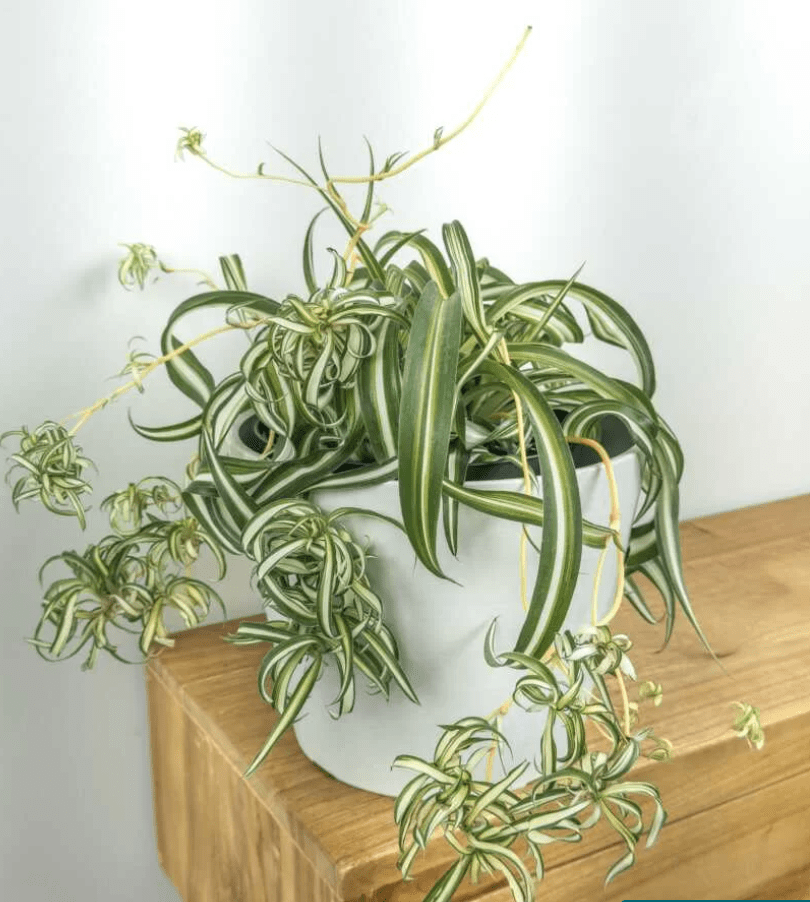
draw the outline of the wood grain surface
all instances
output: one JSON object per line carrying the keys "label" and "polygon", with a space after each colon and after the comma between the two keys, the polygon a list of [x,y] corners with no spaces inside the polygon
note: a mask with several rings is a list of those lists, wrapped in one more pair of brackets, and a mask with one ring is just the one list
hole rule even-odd
{"label": "wood grain surface", "polygon": [[[685,577],[697,614],[726,672],[713,662],[681,617],[666,653],[659,654],[663,628],[647,626],[628,608],[620,611],[613,630],[629,633],[635,642],[631,657],[641,678],[663,683],[665,700],[659,708],[645,707],[643,719],[674,744],[675,758],[666,764],[642,763],[635,773],[659,786],[670,817],[656,846],[640,853],[636,866],[603,889],[604,874],[622,852],[614,834],[596,827],[581,844],[549,847],[546,874],[537,896],[551,902],[578,900],[756,898],[807,899],[810,891],[810,495],[683,523]],[[272,726],[274,714],[256,694],[256,668],[265,648],[229,646],[220,639],[236,627],[231,622],[180,634],[175,647],[152,660],[146,670],[151,728],[156,829],[161,864],[187,902],[418,902],[451,860],[450,848],[438,837],[416,861],[414,882],[403,883],[396,868],[397,846],[391,799],[351,788],[329,777],[304,757],[290,732],[249,782],[240,777]],[[757,753],[730,731],[736,699],[759,706],[767,744]],[[492,879],[463,887],[455,899],[507,902],[512,898],[502,881]]]}

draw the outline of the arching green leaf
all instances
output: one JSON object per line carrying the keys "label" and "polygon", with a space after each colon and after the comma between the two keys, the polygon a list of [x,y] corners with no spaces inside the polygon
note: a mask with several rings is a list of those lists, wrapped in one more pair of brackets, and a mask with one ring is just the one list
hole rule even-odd
{"label": "arching green leaf", "polygon": [[538,574],[526,618],[517,641],[516,649],[540,657],[550,645],[565,619],[578,577],[582,548],[582,521],[579,491],[571,456],[556,417],[539,391],[526,376],[513,368],[487,360],[481,368],[517,394],[525,408],[534,435],[541,473],[544,519]]}
{"label": "arching green leaf", "polygon": [[441,298],[437,286],[431,282],[424,290],[415,311],[405,362],[399,422],[398,456],[399,460],[399,493],[404,525],[419,560],[434,574],[443,576],[436,553],[436,536],[441,503],[441,490],[449,449],[462,314],[459,295]]}

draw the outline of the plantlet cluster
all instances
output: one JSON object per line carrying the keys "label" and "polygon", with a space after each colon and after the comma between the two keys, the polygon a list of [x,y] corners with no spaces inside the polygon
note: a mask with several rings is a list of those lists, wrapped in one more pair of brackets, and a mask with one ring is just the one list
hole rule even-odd
{"label": "plantlet cluster", "polygon": [[[388,697],[392,678],[411,701],[419,701],[399,662],[396,640],[383,621],[383,604],[371,587],[366,572],[366,551],[339,522],[349,514],[361,513],[378,518],[375,512],[349,508],[336,510],[327,515],[311,503],[303,500],[284,500],[264,507],[245,528],[242,538],[245,553],[256,562],[254,582],[268,609],[284,617],[264,623],[243,623],[229,641],[238,645],[268,642],[273,647],[264,657],[259,673],[259,689],[263,699],[279,712],[279,720],[245,775],[252,774],[299,713],[328,658],[335,662],[340,680],[335,718],[352,711],[356,691],[356,674],[363,674],[371,689]],[[303,674],[295,675],[304,660],[311,662]]]}
{"label": "plantlet cluster", "polygon": [[21,501],[37,498],[50,512],[65,516],[76,516],[83,529],[86,525],[85,512],[81,497],[93,490],[83,476],[83,472],[91,463],[73,441],[71,435],[63,426],[47,420],[31,432],[25,426],[18,430],[9,431],[0,436],[0,442],[11,436],[19,436],[19,450],[9,458],[14,462],[6,476],[10,477],[16,469],[22,472],[12,486],[12,500],[17,510]]}
{"label": "plantlet cluster", "polygon": [[183,509],[180,489],[171,480],[151,477],[103,500],[102,507],[108,510],[113,533],[81,552],[67,551],[48,559],[39,574],[59,561],[72,575],[57,579],[45,590],[42,614],[30,642],[47,661],[69,658],[90,647],[82,669],[92,669],[101,650],[124,661],[108,632],[112,629],[138,635],[140,653],[147,656],[154,646],[173,646],[164,619],[169,609],[177,613],[189,629],[206,621],[214,604],[225,610],[219,595],[208,583],[190,576],[187,570],[197,561],[201,547],[207,546],[217,562],[220,577],[225,574],[226,564],[222,549],[194,517],[165,518]]}

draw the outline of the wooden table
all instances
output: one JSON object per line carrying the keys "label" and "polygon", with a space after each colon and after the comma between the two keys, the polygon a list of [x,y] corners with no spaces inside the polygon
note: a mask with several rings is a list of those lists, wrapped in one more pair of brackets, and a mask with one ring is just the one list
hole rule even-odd
{"label": "wooden table", "polygon": [[[641,676],[664,684],[664,704],[647,710],[645,720],[673,742],[675,757],[670,763],[639,765],[638,776],[659,785],[670,818],[654,848],[640,852],[636,866],[603,890],[604,873],[621,852],[614,835],[595,827],[581,844],[550,847],[547,875],[537,895],[548,902],[579,900],[752,898],[810,899],[810,495],[684,523],[682,529],[687,582],[701,622],[730,677],[709,659],[682,618],[667,652],[658,656],[662,630],[645,625],[630,609],[621,611],[614,629],[629,632],[636,642],[632,658]],[[176,647],[154,659],[147,668],[157,834],[160,862],[186,902],[335,902],[342,901],[417,902],[449,863],[448,846],[437,838],[417,860],[415,881],[403,884],[396,866],[397,846],[391,799],[350,788],[327,776],[303,756],[290,732],[249,783],[240,776],[272,726],[274,714],[257,696],[255,673],[263,647],[233,648],[220,640],[235,625],[220,624],[179,635]],[[753,751],[730,730],[735,699],[759,705],[767,739],[763,751]],[[455,899],[509,902],[512,897],[503,883],[492,880],[464,887]]]}

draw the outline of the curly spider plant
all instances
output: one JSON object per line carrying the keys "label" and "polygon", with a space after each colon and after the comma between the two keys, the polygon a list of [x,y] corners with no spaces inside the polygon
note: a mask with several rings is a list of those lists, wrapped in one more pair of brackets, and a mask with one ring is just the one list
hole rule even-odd
{"label": "curly spider plant", "polygon": [[[323,512],[311,498],[317,489],[366,485],[397,478],[402,525],[421,564],[440,578],[439,542],[457,549],[459,505],[542,529],[537,571],[519,641],[511,651],[497,654],[492,633],[484,651],[492,665],[515,670],[514,703],[538,713],[537,754],[542,779],[527,791],[516,787],[529,762],[518,763],[500,781],[475,778],[464,752],[491,757],[504,740],[491,722],[461,711],[458,723],[446,726],[432,763],[404,756],[397,762],[419,771],[397,800],[405,875],[433,832],[440,829],[459,857],[427,898],[448,899],[464,878],[500,871],[518,899],[530,899],[533,878],[525,863],[527,854],[542,877],[542,846],[552,841],[574,841],[601,816],[619,832],[629,848],[610,876],[629,864],[644,826],[633,793],[657,796],[653,787],[623,781],[648,736],[630,726],[630,710],[616,711],[606,680],[621,672],[634,679],[624,655],[628,644],[603,625],[578,636],[559,632],[572,597],[584,544],[622,557],[625,596],[647,620],[654,619],[631,576],[642,572],[663,592],[669,636],[677,604],[697,626],[681,577],[677,531],[677,486],[683,464],[676,440],[649,400],[656,382],[649,350],[635,322],[614,300],[574,279],[516,284],[486,260],[475,257],[458,221],[444,227],[442,249],[421,232],[386,232],[372,247],[363,240],[329,192],[322,195],[346,227],[360,264],[333,251],[332,275],[319,286],[311,263],[314,228],[307,230],[303,259],[307,294],[276,300],[249,291],[238,256],[221,259],[225,287],[196,295],[175,308],[163,332],[160,356],[145,358],[130,383],[136,387],[159,365],[198,411],[182,422],[158,427],[132,423],[137,434],[156,441],[192,440],[196,446],[184,488],[156,477],[105,499],[113,533],[83,552],[56,556],[71,573],[46,587],[41,618],[31,641],[44,656],[61,659],[89,647],[85,667],[93,667],[100,651],[122,657],[110,630],[136,631],[142,654],[170,641],[163,617],[175,609],[190,627],[203,621],[218,593],[187,573],[203,544],[213,552],[223,573],[227,555],[242,555],[254,563],[254,587],[268,611],[268,623],[243,623],[231,638],[233,645],[267,643],[258,678],[259,692],[280,716],[247,772],[255,771],[299,714],[328,660],[340,674],[332,716],[350,715],[361,682],[385,696],[393,685],[417,702],[366,566],[368,552],[343,523],[353,513],[382,518],[382,513],[349,507]],[[621,546],[616,527],[583,520],[569,442],[597,443],[605,416],[619,418],[633,436],[644,461],[642,514],[655,515],[633,529],[629,550]],[[51,507],[84,520],[85,459],[65,427],[46,424],[33,432],[24,431],[12,464],[25,472],[14,485],[14,502],[36,495]],[[567,351],[585,337],[570,305],[582,307],[595,336],[628,350],[639,371],[638,386],[612,378]],[[239,329],[250,342],[231,374],[217,381],[192,348],[210,336]],[[480,490],[465,477],[478,462],[529,462],[527,492]],[[222,309],[223,326],[189,342],[179,332],[198,311]],[[585,720],[597,721],[612,742],[609,752],[595,752],[585,743]],[[259,453],[236,453],[232,436],[249,416]],[[370,182],[363,219],[368,216],[374,187]],[[555,736],[556,724],[565,729],[564,748]],[[649,832],[654,840],[662,813]]]}
{"label": "curly spider plant", "polygon": [[[353,514],[393,522],[404,531],[420,564],[441,580],[440,547],[458,551],[460,507],[524,525],[520,543],[534,542],[538,560],[533,584],[528,573],[524,622],[513,648],[496,651],[494,624],[481,651],[489,665],[514,671],[513,693],[492,716],[459,710],[457,723],[443,725],[432,762],[404,754],[395,762],[417,773],[395,801],[403,874],[438,830],[457,857],[425,899],[449,900],[465,878],[498,871],[520,902],[533,898],[533,881],[542,877],[545,844],[576,841],[601,818],[619,834],[628,849],[607,875],[609,879],[631,864],[641,835],[653,843],[666,816],[654,786],[625,779],[640,755],[665,760],[670,746],[637,724],[639,701],[661,702],[661,687],[644,681],[631,702],[624,682],[636,680],[627,637],[611,634],[609,622],[623,596],[647,622],[656,622],[634,576],[646,576],[663,597],[667,641],[679,607],[704,642],[683,582],[678,533],[678,486],[684,467],[679,443],[652,403],[656,382],[650,350],[638,325],[618,302],[574,277],[519,283],[475,253],[460,222],[445,224],[439,246],[422,231],[388,231],[371,243],[366,235],[386,208],[374,205],[375,187],[459,135],[480,108],[466,122],[408,159],[394,153],[378,168],[370,148],[368,176],[331,177],[321,152],[319,178],[292,161],[294,176],[275,175],[260,163],[252,178],[296,183],[316,192],[348,234],[345,251],[331,250],[332,275],[322,282],[314,269],[317,213],[305,235],[302,291],[277,300],[251,290],[239,256],[221,257],[222,286],[199,270],[205,289],[179,304],[168,318],[157,355],[132,352],[123,371],[131,380],[79,414],[71,427],[53,422],[5,433],[20,440],[12,459],[14,505],[31,498],[85,526],[89,465],[74,437],[89,418],[162,367],[192,408],[186,420],[166,425],[132,424],[137,435],[158,442],[192,441],[194,448],[183,484],[153,476],[104,500],[112,532],[82,552],[68,551],[47,560],[68,570],[46,588],[31,644],[49,660],[88,651],[84,667],[93,667],[101,651],[124,659],[112,631],[128,632],[144,657],[171,641],[165,615],[173,610],[189,627],[202,622],[220,597],[208,583],[190,574],[205,547],[224,575],[228,556],[241,556],[254,563],[253,587],[268,613],[267,623],[241,623],[231,643],[268,645],[258,676],[260,696],[280,715],[247,772],[259,766],[300,713],[327,663],[335,666],[339,685],[330,714],[349,717],[360,690],[417,699],[366,564],[373,553],[347,526]],[[611,471],[600,440],[606,418],[621,421],[642,458],[642,495],[628,544],[622,542],[615,499],[606,525],[583,518],[570,445],[588,444]],[[585,547],[617,557],[619,577],[612,612],[578,633],[564,628]],[[536,777],[526,785],[528,760],[506,767],[502,779],[492,778],[493,758],[509,750],[499,723],[512,704],[537,715]],[[317,490],[366,486],[396,479],[401,516],[348,506],[327,512],[314,501]],[[625,350],[636,366],[635,384],[613,377],[576,356],[585,322],[593,338]],[[121,285],[145,287],[151,272],[190,272],[167,265],[151,245],[133,242],[119,268]],[[217,379],[198,356],[196,346],[239,329],[249,342],[226,376]],[[482,489],[466,478],[476,464],[506,462],[523,476],[523,491]],[[227,172],[207,156],[199,129],[183,129],[177,150]],[[738,733],[761,746],[756,708],[741,705]],[[220,312],[221,325],[193,338],[181,337],[198,313]],[[364,184],[363,208],[355,217],[343,192]],[[647,823],[636,798],[652,799],[653,816]],[[256,451],[245,454],[236,434],[252,436]],[[588,723],[606,740],[598,749],[590,743]]]}

